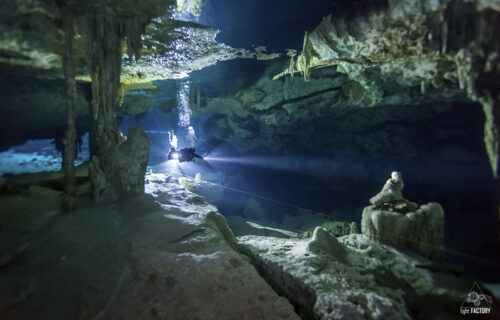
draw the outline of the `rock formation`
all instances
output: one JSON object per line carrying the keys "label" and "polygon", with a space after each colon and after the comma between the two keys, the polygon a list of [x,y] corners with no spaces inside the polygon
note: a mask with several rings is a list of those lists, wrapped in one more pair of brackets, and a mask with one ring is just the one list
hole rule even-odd
{"label": "rock formation", "polygon": [[371,206],[366,207],[363,211],[361,225],[362,233],[373,240],[400,248],[409,248],[414,250],[427,257],[437,260],[441,260],[444,255],[443,247],[444,235],[444,212],[441,206],[435,202],[420,206],[403,198],[402,192],[404,185],[403,179],[400,172],[393,172],[380,193],[370,199]]}
{"label": "rock formation", "polygon": [[394,203],[403,199],[402,191],[404,187],[404,182],[402,176],[400,172],[395,171],[391,173],[391,178],[387,180],[381,192],[372,198],[370,199],[370,203],[375,206],[379,207],[385,203]]}
{"label": "rock formation", "polygon": [[[68,117],[63,117],[64,109],[49,102],[52,109],[58,108],[55,116],[48,120],[43,120],[32,128],[30,123],[18,133],[11,138],[11,131],[6,127],[0,148],[5,148],[34,136],[44,137],[65,136],[64,168],[67,172],[67,190],[64,202],[66,207],[74,207],[72,180],[74,145],[77,136],[88,130],[90,131],[91,156],[98,156],[91,168],[99,167],[106,176],[107,189],[113,189],[118,184],[109,173],[109,168],[116,165],[110,157],[123,141],[116,127],[115,112],[124,102],[124,95],[135,90],[157,88],[150,82],[154,80],[186,77],[189,72],[214,64],[218,61],[234,59],[249,54],[245,50],[235,49],[215,41],[218,31],[200,24],[172,19],[172,12],[175,8],[175,1],[163,1],[151,0],[138,3],[93,0],[82,3],[75,1],[29,1],[6,0],[1,3],[0,28],[2,35],[0,42],[0,67],[15,76],[39,77],[46,81],[65,77],[68,88],[62,99],[68,107]],[[24,100],[17,104],[18,94],[6,103],[16,112],[12,115],[25,114],[18,107],[29,109],[30,117],[45,118],[46,105],[34,98],[33,102]],[[126,107],[129,114],[137,114],[154,105],[147,96],[142,95],[142,102],[132,101],[133,106]],[[82,99],[90,103],[91,125],[79,120],[80,132],[76,132],[77,115],[82,116]],[[76,78],[81,82],[91,82],[90,93],[77,90]],[[26,104],[42,105],[39,115]],[[124,47],[128,59],[122,59],[122,43],[125,39],[127,43]],[[111,190],[109,194],[117,194],[123,190]],[[96,172],[90,176],[100,175]]]}
{"label": "rock formation", "polygon": [[[284,298],[279,296],[259,275],[253,266],[235,251],[236,241],[224,218],[214,206],[208,204],[179,184],[175,178],[166,182],[168,176],[163,174],[146,175],[146,195],[133,195],[117,203],[95,203],[81,200],[79,206],[70,214],[61,213],[57,204],[62,192],[40,187],[34,188],[29,192],[12,196],[1,195],[0,219],[7,231],[0,233],[1,242],[0,313],[2,319],[109,319],[113,318],[134,319],[245,319],[262,319],[299,320],[293,306]],[[21,211],[6,219],[5,209],[14,206]],[[4,258],[6,252],[12,253]]]}
{"label": "rock formation", "polygon": [[[272,167],[305,172],[330,183],[331,187],[339,188],[352,182],[353,175],[360,180],[370,180],[369,172],[378,168],[372,168],[389,157],[395,162],[419,162],[421,157],[424,161],[431,156],[455,163],[471,163],[481,158],[481,165],[484,161],[483,147],[476,142],[482,137],[482,116],[479,104],[464,103],[466,96],[457,89],[450,96],[438,91],[429,91],[424,95],[414,90],[396,90],[392,87],[384,87],[384,91],[395,94],[372,107],[357,103],[340,89],[349,79],[331,67],[314,70],[308,83],[300,77],[284,77],[273,81],[270,75],[278,66],[274,65],[267,68],[264,74],[252,85],[228,95],[222,93],[204,98],[200,109],[193,112],[195,116],[208,117],[203,131],[218,142],[223,141],[243,153],[253,154],[257,153],[277,155],[279,159]],[[346,181],[331,182],[347,174],[351,175]]]}
{"label": "rock formation", "polygon": [[404,183],[401,172],[395,171],[391,173],[391,178],[387,180],[380,193],[370,199],[370,203],[376,208],[390,207],[389,210],[394,210],[405,213],[409,211],[413,211],[417,209],[417,205],[414,203],[404,198],[402,194],[402,191],[404,187]]}
{"label": "rock formation", "polygon": [[[120,99],[120,80],[122,57],[121,40],[124,36],[123,31],[125,29],[127,36],[129,50],[128,55],[132,57],[130,50],[134,48],[134,55],[137,59],[140,54],[137,47],[136,38],[140,36],[143,29],[135,24],[143,24],[152,18],[147,9],[132,20],[127,19],[127,10],[136,10],[132,7],[126,8],[123,13],[119,7],[115,7],[116,15],[109,15],[102,11],[91,6],[91,11],[87,13],[79,11],[82,31],[87,51],[88,65],[91,77],[92,101],[90,111],[90,118],[89,145],[92,165],[90,175],[96,200],[100,200],[105,196],[115,197],[122,192],[142,192],[143,180],[149,155],[149,139],[141,129],[133,130],[131,138],[128,143],[117,127],[115,111]],[[137,165],[144,170],[134,170]],[[124,162],[124,158],[130,160]],[[136,21],[142,19],[140,23]],[[99,7],[97,2],[95,6]]]}
{"label": "rock formation", "polygon": [[[7,13],[10,17],[6,20],[2,19],[1,29],[5,34],[0,45],[0,52],[8,52],[0,60],[0,64],[6,65],[13,71],[21,72],[18,68],[22,67],[41,76],[57,78],[64,74],[67,85],[67,128],[64,140],[65,148],[63,166],[66,171],[66,193],[63,204],[69,208],[74,206],[74,196],[73,159],[75,152],[76,128],[76,83],[75,77],[85,75],[91,80],[89,140],[91,158],[90,175],[96,200],[100,200],[106,191],[106,195],[114,197],[123,192],[142,192],[143,179],[149,151],[144,154],[144,147],[149,147],[148,137],[139,137],[134,131],[129,143],[117,129],[115,110],[123,99],[123,90],[120,86],[122,58],[122,40],[127,40],[127,53],[130,60],[137,60],[141,55],[140,37],[150,20],[159,15],[168,13],[173,2],[148,1],[138,4],[110,2],[106,3],[96,0],[86,1],[82,3],[75,1],[19,1],[9,0],[1,4],[5,8],[10,8]],[[137,163],[143,170],[125,170],[126,165]],[[59,37],[61,24],[65,37]],[[37,39],[37,34],[44,34],[43,39]],[[123,157],[130,159],[130,163],[124,163]]]}
{"label": "rock formation", "polygon": [[345,254],[345,250],[343,246],[339,243],[336,237],[331,235],[328,231],[322,228],[317,227],[314,232],[310,241],[307,246],[307,248],[310,252],[317,253],[323,253],[332,255],[338,259],[342,259]]}
{"label": "rock formation", "polygon": [[359,232],[359,228],[357,223],[355,222],[351,222],[350,225],[350,234],[358,234]]}
{"label": "rock formation", "polygon": [[[69,1],[65,5],[73,8],[73,13],[77,16],[93,10],[98,11],[106,8],[109,14],[113,12],[127,18],[122,25],[123,35],[127,40],[125,48],[129,60],[122,62],[122,80],[126,83],[149,83],[154,80],[160,80],[186,77],[191,71],[200,69],[220,61],[228,60],[251,55],[247,50],[232,48],[215,40],[218,30],[196,23],[172,19],[172,10],[175,6],[175,1],[167,1],[149,0],[139,4],[128,2],[105,2],[93,0],[78,5],[76,1]],[[8,0],[1,2],[2,9],[0,27],[4,35],[0,41],[0,65],[12,71],[35,72],[46,77],[55,78],[63,76],[64,39],[60,34],[61,19],[68,11],[57,6],[55,1],[27,1]],[[77,78],[89,81],[91,71],[85,63],[87,53],[83,37],[74,37]],[[82,36],[81,23],[77,28],[77,35]]]}
{"label": "rock formation", "polygon": [[65,173],[65,189],[63,201],[63,207],[67,210],[74,208],[76,204],[75,195],[76,191],[75,180],[75,176],[74,159],[76,155],[76,141],[77,137],[76,126],[76,85],[75,74],[76,76],[73,46],[73,21],[72,12],[68,11],[64,18],[65,47],[64,54],[64,70],[66,82],[66,123],[67,125],[63,143],[64,148],[63,153],[63,162],[62,167]]}
{"label": "rock formation", "polygon": [[310,80],[316,69],[335,65],[337,71],[346,75],[350,81],[342,85],[343,93],[361,105],[375,105],[391,99],[384,87],[391,86],[391,95],[398,91],[409,92],[413,91],[428,95],[439,90],[444,97],[462,89],[471,101],[478,101],[482,106],[485,116],[484,139],[493,174],[497,176],[499,148],[500,106],[498,95],[498,81],[500,45],[496,39],[499,32],[500,8],[497,1],[441,1],[411,0],[380,2],[368,2],[362,5],[352,4],[347,0],[335,2],[338,10],[323,19],[322,23],[311,33],[305,35],[302,51],[277,78],[288,74],[301,73],[305,80]]}
{"label": "rock formation", "polygon": [[[295,239],[286,239],[258,236],[243,236],[236,239],[244,247],[261,274],[287,297],[297,308],[303,319],[454,319],[457,313],[456,305],[461,303],[460,291],[469,289],[445,289],[440,282],[450,284],[457,288],[466,288],[470,285],[467,281],[463,282],[458,278],[444,274],[434,273],[414,266],[427,262],[416,260],[394,249],[379,244],[360,234],[352,234],[334,239],[326,232],[317,229],[315,240]],[[429,297],[434,297],[433,303],[429,303]]]}
{"label": "rock formation", "polygon": [[[297,214],[283,218],[298,227],[293,231],[240,219],[264,235],[280,234],[283,238],[255,236],[235,237],[226,220],[211,203],[224,198],[223,188],[202,180],[149,173],[144,181],[151,141],[142,128],[129,129],[126,137],[118,130],[117,113],[140,116],[158,101],[149,94],[159,89],[151,81],[184,78],[191,72],[224,60],[252,57],[262,60],[278,57],[257,46],[255,53],[217,43],[215,29],[195,23],[172,19],[173,0],[3,0],[0,6],[0,68],[6,71],[0,78],[0,96],[8,98],[0,124],[0,150],[31,137],[52,137],[55,132],[64,131],[63,180],[59,172],[47,180],[29,180],[15,187],[0,180],[1,201],[0,266],[0,318],[25,319],[35,316],[50,319],[162,319],[373,319],[455,319],[462,297],[471,286],[433,266],[426,258],[443,259],[444,213],[440,205],[432,202],[420,206],[404,198],[403,175],[396,171],[363,211],[360,235],[356,224]],[[498,175],[500,100],[498,93],[500,10],[499,0],[423,0],[361,1],[336,0],[337,9],[312,32],[305,35],[301,54],[290,49],[283,64],[268,63],[263,74],[251,85],[226,94],[200,97],[200,84],[187,99],[196,104],[196,114],[207,118],[203,134],[228,143],[240,152],[258,151],[286,155],[274,162],[285,168],[340,176],[333,186],[356,196],[354,184],[337,183],[344,177],[369,177],[372,171],[365,166],[374,158],[411,159],[434,150],[419,139],[430,127],[441,133],[447,143],[466,136],[471,127],[450,116],[462,107],[482,107],[485,116],[484,142],[494,176]],[[75,139],[89,130],[91,160],[83,177],[74,169]],[[119,201],[96,204],[84,199],[71,215],[62,215],[56,204],[62,197],[65,209],[74,208],[76,195],[91,192],[96,201],[128,194]],[[262,221],[271,220],[257,200],[249,199],[241,215]],[[170,97],[159,108],[168,112],[176,105]],[[27,126],[8,141],[2,138],[23,125]],[[32,112],[25,122],[17,122],[17,115]],[[19,93],[7,93],[29,78]],[[301,166],[294,153],[304,155],[307,165]],[[403,254],[399,249],[410,249],[424,256]],[[131,97],[129,93],[140,90],[149,92]],[[78,126],[88,114],[89,125]],[[362,159],[365,163],[351,164],[350,159]],[[33,100],[39,100],[36,111],[31,110]],[[201,0],[196,0],[195,12],[201,9]],[[194,131],[187,139],[195,144]]]}

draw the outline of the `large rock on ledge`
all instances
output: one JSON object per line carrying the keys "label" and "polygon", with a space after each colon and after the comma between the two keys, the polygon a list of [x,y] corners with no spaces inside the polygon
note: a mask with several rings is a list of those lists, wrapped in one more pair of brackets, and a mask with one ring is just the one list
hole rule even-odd
{"label": "large rock on ledge", "polygon": [[335,257],[339,257],[341,259],[345,254],[345,250],[343,246],[339,242],[336,237],[331,235],[327,230],[320,227],[317,227],[314,231],[313,235],[310,242],[308,243],[307,248],[310,252],[317,253],[324,253],[329,254]]}
{"label": "large rock on ledge", "polygon": [[404,183],[400,172],[393,172],[391,179],[388,179],[381,192],[369,200],[373,204],[363,209],[361,229],[363,234],[378,242],[388,244],[401,249],[409,248],[429,258],[436,260],[441,260],[443,255],[443,250],[441,250],[444,238],[444,212],[441,206],[437,203],[433,202],[419,207],[414,203],[405,199],[402,194]]}

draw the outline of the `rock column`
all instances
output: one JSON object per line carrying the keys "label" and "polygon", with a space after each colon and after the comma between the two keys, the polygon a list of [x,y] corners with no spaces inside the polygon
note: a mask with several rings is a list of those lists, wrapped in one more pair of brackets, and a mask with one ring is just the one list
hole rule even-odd
{"label": "rock column", "polygon": [[371,206],[364,208],[362,215],[361,229],[363,234],[375,241],[403,249],[411,249],[433,260],[440,261],[444,258],[444,212],[441,206],[437,203],[433,202],[420,206],[404,198],[402,192],[404,185],[402,174],[396,171],[391,174],[391,179],[388,179],[380,193],[370,199]]}
{"label": "rock column", "polygon": [[[120,97],[120,77],[122,57],[121,40],[124,30],[123,24],[120,19],[99,13],[89,13],[85,19],[86,37],[90,71],[92,83],[92,94],[90,136],[90,150],[91,154],[90,175],[94,199],[98,201],[107,198],[115,198],[122,192],[144,192],[144,176],[149,156],[150,138],[140,129],[134,130],[134,139],[125,143],[127,139],[118,130],[115,115],[115,110],[119,103]],[[136,168],[136,170],[130,170],[130,166]]]}
{"label": "rock column", "polygon": [[64,16],[65,45],[64,60],[64,70],[66,81],[66,91],[67,107],[66,111],[67,121],[67,126],[63,142],[64,146],[62,167],[65,175],[64,189],[63,206],[64,210],[70,210],[76,206],[75,193],[75,173],[74,160],[76,153],[76,130],[75,126],[76,116],[76,93],[75,70],[73,55],[73,21],[72,14],[70,13]]}

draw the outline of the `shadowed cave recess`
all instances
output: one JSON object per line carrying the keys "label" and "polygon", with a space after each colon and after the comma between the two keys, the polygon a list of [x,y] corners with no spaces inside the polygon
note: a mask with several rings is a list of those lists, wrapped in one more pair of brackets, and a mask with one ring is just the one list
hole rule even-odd
{"label": "shadowed cave recess", "polygon": [[495,0],[299,1],[161,0],[113,1],[4,0],[0,6],[0,166],[0,319],[321,319],[450,319],[473,317],[496,319],[500,316],[500,193],[498,171],[500,112],[500,2]]}

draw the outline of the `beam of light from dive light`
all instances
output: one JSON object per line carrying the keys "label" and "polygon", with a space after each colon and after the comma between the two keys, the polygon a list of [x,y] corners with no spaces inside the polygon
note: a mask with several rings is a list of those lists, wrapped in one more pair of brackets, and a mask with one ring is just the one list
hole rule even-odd
{"label": "beam of light from dive light", "polygon": [[233,163],[253,165],[266,165],[280,162],[281,161],[277,158],[267,157],[221,157],[211,156],[209,155],[204,157],[205,160],[210,161],[224,162]]}
{"label": "beam of light from dive light", "polygon": [[166,135],[170,134],[170,131],[166,131],[154,130],[145,130],[146,133],[153,134],[168,134]]}
{"label": "beam of light from dive light", "polygon": [[233,157],[221,157],[210,154],[203,158],[209,163],[216,165],[241,165],[257,167],[262,167],[277,170],[299,172],[304,172],[320,174],[340,174],[339,169],[347,167],[340,162],[332,159],[318,158],[311,158],[303,156],[261,156],[245,157],[241,156]]}

